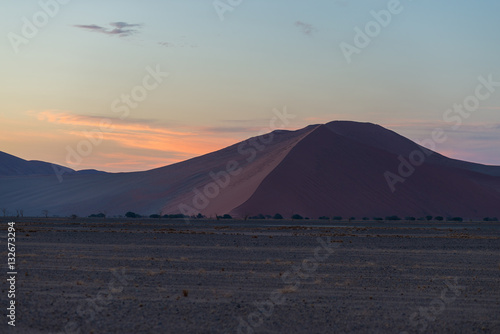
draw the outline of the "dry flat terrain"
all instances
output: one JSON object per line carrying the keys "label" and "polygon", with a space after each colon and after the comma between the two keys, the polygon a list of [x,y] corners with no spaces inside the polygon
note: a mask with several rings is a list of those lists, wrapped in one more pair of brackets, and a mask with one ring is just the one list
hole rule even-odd
{"label": "dry flat terrain", "polygon": [[[0,333],[397,333],[500,333],[500,224],[496,223],[374,222],[262,221],[194,221],[105,219],[101,220],[25,219],[16,221],[17,266],[16,305],[16,328],[6,325],[7,287],[3,278]],[[2,257],[7,264],[7,220],[3,219],[1,233]]]}

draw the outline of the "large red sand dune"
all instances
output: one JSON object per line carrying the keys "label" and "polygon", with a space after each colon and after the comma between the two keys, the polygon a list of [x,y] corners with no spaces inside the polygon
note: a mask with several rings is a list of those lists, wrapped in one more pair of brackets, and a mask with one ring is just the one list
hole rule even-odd
{"label": "large red sand dune", "polygon": [[[43,162],[39,171],[36,165],[5,154],[0,154],[0,208],[6,208],[11,214],[21,208],[25,215],[41,215],[42,210],[48,210],[50,215],[65,215],[76,214],[80,216],[101,212],[111,215],[122,215],[129,210],[145,215],[156,213],[200,213],[211,216],[229,213],[238,217],[280,213],[286,217],[296,214],[313,218],[321,216],[354,216],[358,218],[389,215],[410,216],[438,215],[477,218],[488,216],[500,216],[500,167],[482,165],[451,159],[435,153],[427,155],[418,144],[375,124],[340,121],[321,125],[312,125],[298,131],[276,131],[271,134],[252,138],[221,150],[179,163],[148,171],[131,173],[80,173],[71,171],[63,176],[62,183]],[[395,183],[393,191],[386,181],[387,172],[397,175],[401,159],[424,155],[426,160],[401,182]]]}

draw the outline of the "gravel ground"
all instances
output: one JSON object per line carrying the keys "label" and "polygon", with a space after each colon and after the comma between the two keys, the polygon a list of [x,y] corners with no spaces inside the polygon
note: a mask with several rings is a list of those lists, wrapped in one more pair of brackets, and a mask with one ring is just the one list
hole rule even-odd
{"label": "gravel ground", "polygon": [[[2,284],[3,323],[0,327],[0,333],[419,333],[500,333],[500,223],[428,223],[338,222],[303,221],[302,225],[289,221],[201,221],[191,222],[164,220],[77,219],[73,220],[24,218],[16,220],[16,327],[7,326],[8,284]],[[7,264],[7,220],[2,219],[2,256]]]}

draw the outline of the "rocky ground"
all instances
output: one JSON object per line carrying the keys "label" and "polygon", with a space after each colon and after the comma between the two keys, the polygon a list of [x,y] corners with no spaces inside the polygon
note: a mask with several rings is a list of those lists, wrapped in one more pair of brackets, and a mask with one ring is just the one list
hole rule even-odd
{"label": "rocky ground", "polygon": [[[3,278],[1,297],[4,323],[0,325],[0,333],[403,333],[500,333],[500,223],[392,223],[376,222],[262,221],[201,221],[191,222],[166,220],[80,219],[75,220],[24,218],[16,221],[16,327],[7,326],[8,286]],[[1,239],[4,274],[7,278],[7,219],[1,219]]]}

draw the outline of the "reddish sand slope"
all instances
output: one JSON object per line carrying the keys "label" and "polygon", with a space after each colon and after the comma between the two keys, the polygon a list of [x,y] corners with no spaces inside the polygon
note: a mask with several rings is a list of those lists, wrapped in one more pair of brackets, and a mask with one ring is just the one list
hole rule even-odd
{"label": "reddish sand slope", "polygon": [[[437,215],[457,215],[467,217],[476,217],[500,214],[500,193],[486,184],[498,184],[499,178],[458,168],[432,163],[430,159],[416,168],[414,173],[403,183],[396,183],[394,193],[390,189],[384,176],[385,171],[397,172],[399,163],[398,152],[406,156],[419,146],[404,138],[387,142],[388,151],[381,149],[383,142],[400,136],[386,130],[382,132],[382,136],[376,136],[382,128],[369,124],[359,126],[365,129],[356,140],[336,133],[331,128],[339,129],[343,125],[347,128],[357,127],[358,123],[348,122],[338,122],[345,124],[328,124],[319,127],[300,142],[266,178],[248,201],[233,210],[233,214],[244,215],[260,212],[264,214],[280,213],[285,216],[290,216],[295,213],[311,217],[339,215],[344,216],[384,216],[390,214],[408,216]],[[371,137],[373,146],[365,144]]]}

